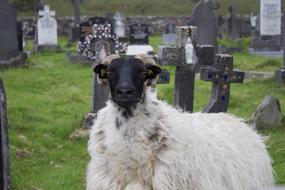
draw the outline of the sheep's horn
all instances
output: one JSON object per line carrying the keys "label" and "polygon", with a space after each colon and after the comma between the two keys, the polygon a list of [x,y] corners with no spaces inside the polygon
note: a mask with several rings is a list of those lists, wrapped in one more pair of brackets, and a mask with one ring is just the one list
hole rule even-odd
{"label": "sheep's horn", "polygon": [[136,55],[135,58],[140,59],[143,63],[147,65],[148,64],[152,65],[156,65],[156,63],[152,56],[145,54],[138,54],[140,55]]}
{"label": "sheep's horn", "polygon": [[112,54],[108,56],[104,59],[103,60],[101,64],[107,65],[111,64],[112,60],[119,58],[120,58],[120,56],[116,54]]}

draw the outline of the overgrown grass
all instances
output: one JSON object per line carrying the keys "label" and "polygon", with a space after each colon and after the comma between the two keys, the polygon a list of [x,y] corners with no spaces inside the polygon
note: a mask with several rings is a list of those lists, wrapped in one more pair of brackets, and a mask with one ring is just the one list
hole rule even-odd
{"label": "overgrown grass", "polygon": [[[49,52],[34,54],[29,58],[30,64],[27,68],[10,69],[0,72],[0,76],[4,81],[7,93],[8,102],[9,130],[11,157],[13,186],[15,190],[77,190],[84,189],[85,170],[89,159],[87,152],[87,138],[71,139],[70,136],[76,129],[81,127],[83,114],[91,110],[92,79],[92,72],[91,67],[80,65],[71,64],[65,60],[65,53],[55,53]],[[231,97],[230,101],[229,112],[245,118],[249,118],[265,95],[272,95],[278,97],[281,103],[281,107],[285,109],[285,86],[276,84],[272,78],[267,80],[253,81],[248,81],[244,84],[233,84],[231,87]],[[271,137],[269,141],[271,155],[274,161],[274,167],[279,178],[279,183],[285,183],[285,126],[278,129],[259,131]],[[210,83],[197,80],[195,84],[195,99],[194,110],[199,111],[206,105],[210,95]],[[173,94],[173,89],[174,67],[167,67],[171,72],[172,76],[170,85],[158,85],[158,97],[171,103]],[[251,57],[244,54],[244,61],[246,65],[250,64]],[[151,38],[151,44],[161,43],[159,39]],[[66,43],[65,39],[61,38],[60,43],[61,47],[65,47]]]}

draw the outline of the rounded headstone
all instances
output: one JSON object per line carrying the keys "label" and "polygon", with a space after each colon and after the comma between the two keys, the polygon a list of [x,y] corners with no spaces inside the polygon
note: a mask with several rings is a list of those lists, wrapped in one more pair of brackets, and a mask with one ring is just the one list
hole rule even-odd
{"label": "rounded headstone", "polygon": [[256,111],[253,115],[253,119],[256,128],[270,128],[277,127],[281,126],[282,122],[282,116],[280,104],[279,100],[277,98],[270,96],[266,96],[262,103],[259,105]]}

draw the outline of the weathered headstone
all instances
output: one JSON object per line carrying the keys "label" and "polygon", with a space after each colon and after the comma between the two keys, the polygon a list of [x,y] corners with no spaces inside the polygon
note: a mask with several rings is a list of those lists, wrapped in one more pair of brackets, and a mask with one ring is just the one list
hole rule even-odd
{"label": "weathered headstone", "polygon": [[260,34],[264,36],[267,35],[272,36],[277,35],[281,35],[281,0],[261,0],[260,3]]}
{"label": "weathered headstone", "polygon": [[174,104],[187,111],[192,112],[193,110],[194,89],[195,75],[195,64],[196,64],[195,60],[189,60],[189,58],[194,56],[195,53],[192,48],[193,52],[189,52],[190,48],[186,47],[188,46],[189,39],[191,39],[193,43],[194,49],[196,45],[197,27],[191,26],[176,27],[176,42],[175,46],[160,46],[158,52],[158,62],[162,65],[176,65],[175,77]]}
{"label": "weathered headstone", "polygon": [[3,190],[12,190],[11,183],[10,164],[9,153],[9,149],[8,130],[7,109],[7,105],[5,91],[3,83],[1,79],[0,80],[0,178],[1,176],[0,183],[0,189]]}
{"label": "weathered headstone", "polygon": [[203,112],[212,113],[222,112],[226,112],[228,107],[230,95],[230,84],[233,83],[242,83],[244,78],[244,72],[233,71],[233,58],[231,55],[223,54],[220,54],[216,55],[216,61],[213,69],[201,69],[200,76],[201,80],[207,81],[211,81],[213,82],[212,86],[212,90],[210,100],[208,104],[203,110]]}
{"label": "weathered headstone", "polygon": [[74,25],[71,30],[71,33],[70,40],[74,42],[74,41],[79,40],[80,30],[79,31],[80,19],[81,21],[80,16],[80,4],[84,1],[82,0],[70,0],[72,5],[73,5],[74,9]]}
{"label": "weathered headstone", "polygon": [[114,30],[115,33],[117,38],[125,38],[125,31],[124,18],[118,11],[114,16],[115,23]]}
{"label": "weathered headstone", "polygon": [[213,11],[212,6],[209,6],[209,3],[205,2],[204,0],[200,0],[193,10],[192,17],[190,23],[190,25],[197,26],[198,28],[197,40],[197,44],[204,45],[211,45],[215,47],[215,52],[217,53],[218,52],[217,48],[217,36],[218,34],[217,23],[214,12]]}
{"label": "weathered headstone", "polygon": [[49,5],[45,5],[44,8],[44,10],[40,10],[38,15],[42,17],[38,19],[37,24],[37,28],[36,43],[35,50],[37,51],[46,50],[44,49],[54,50],[58,50],[58,41],[57,26],[57,22],[55,18],[52,16],[55,16],[55,11],[51,11]]}
{"label": "weathered headstone", "polygon": [[26,59],[26,55],[19,51],[19,44],[17,38],[17,28],[16,13],[16,9],[15,7],[10,5],[7,0],[0,0],[0,69],[6,68],[12,66],[24,64]]}
{"label": "weathered headstone", "polygon": [[256,111],[253,115],[253,119],[256,128],[267,128],[280,127],[282,124],[282,116],[280,103],[278,99],[274,97],[270,96],[266,96],[262,103],[259,105]]}
{"label": "weathered headstone", "polygon": [[259,54],[267,56],[276,57],[281,57],[282,55],[281,24],[281,0],[261,0],[260,3],[260,33],[252,39],[249,51],[253,54]]}

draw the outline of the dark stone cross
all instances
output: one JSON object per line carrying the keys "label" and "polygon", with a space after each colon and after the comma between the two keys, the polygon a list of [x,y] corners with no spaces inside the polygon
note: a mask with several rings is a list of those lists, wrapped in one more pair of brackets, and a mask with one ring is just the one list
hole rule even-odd
{"label": "dark stone cross", "polygon": [[3,190],[11,190],[11,181],[9,152],[8,128],[7,115],[7,107],[5,91],[3,83],[1,79],[0,80],[0,178],[0,189]]}
{"label": "dark stone cross", "polygon": [[80,4],[84,1],[82,0],[70,0],[70,1],[72,4],[74,8],[74,26],[72,27],[70,40],[73,41],[75,41],[79,39],[80,35],[80,29],[79,27],[81,19],[80,18]]}
{"label": "dark stone cross", "polygon": [[217,54],[216,57],[216,62],[213,69],[201,69],[200,75],[200,79],[206,81],[211,81],[213,82],[212,87],[211,97],[209,102],[207,106],[203,109],[203,112],[211,113],[226,112],[228,107],[230,95],[230,84],[233,83],[243,83],[244,77],[244,72],[237,71],[233,71],[233,58],[231,55],[223,54]]}
{"label": "dark stone cross", "polygon": [[230,16],[228,22],[228,35],[230,38],[234,38],[234,40],[237,36],[237,31],[236,24],[237,26],[236,10],[236,5],[235,0],[231,0],[231,4],[230,2],[228,9]]}
{"label": "dark stone cross", "polygon": [[190,64],[187,63],[187,58],[186,54],[185,47],[187,43],[187,39],[190,37],[193,43],[194,48],[196,45],[196,39],[198,28],[194,26],[181,26],[176,28],[176,42],[175,46],[160,46],[158,52],[157,58],[159,63],[162,65],[171,65],[176,66],[175,77],[174,104],[187,111],[193,112],[194,89],[195,75],[195,68],[194,63]]}

